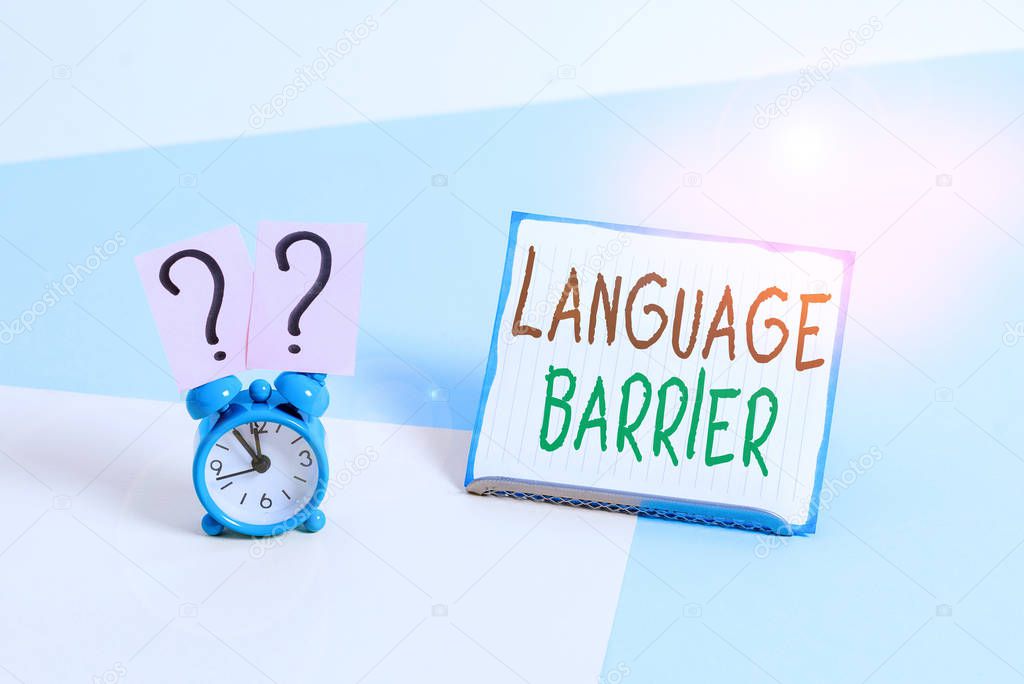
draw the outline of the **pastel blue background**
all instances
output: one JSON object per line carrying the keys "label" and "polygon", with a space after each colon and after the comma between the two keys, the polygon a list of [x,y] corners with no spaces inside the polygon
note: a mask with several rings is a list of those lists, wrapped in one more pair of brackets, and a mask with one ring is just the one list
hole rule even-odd
{"label": "pastel blue background", "polygon": [[[777,543],[751,534],[648,520],[638,524],[606,658],[606,672],[628,669],[628,681],[797,681],[813,671],[819,681],[1013,681],[1024,673],[1021,525],[1023,344],[1003,342],[1004,332],[1024,319],[1024,222],[1020,206],[1024,55],[1011,53],[843,71],[798,104],[808,107],[827,98],[845,109],[834,128],[874,136],[907,155],[891,125],[921,148],[930,139],[968,151],[1011,122],[971,163],[991,163],[982,186],[1005,190],[1000,200],[971,211],[937,187],[923,204],[937,202],[935,222],[893,212],[857,233],[821,225],[819,244],[866,251],[856,270],[825,481],[841,480],[852,461],[875,448],[880,455],[823,510],[815,537]],[[2,321],[10,321],[41,297],[49,284],[119,230],[129,241],[116,255],[0,351],[0,372],[6,384],[169,400],[176,396],[133,266],[134,254],[231,222],[253,232],[258,219],[367,221],[369,228],[356,376],[331,380],[333,416],[470,430],[477,405],[503,263],[509,213],[516,210],[634,224],[641,223],[747,236],[743,223],[783,240],[786,226],[740,213],[744,221],[694,225],[682,195],[658,205],[683,175],[666,157],[706,160],[704,189],[713,190],[711,166],[747,128],[755,105],[773,100],[793,79],[781,77],[552,104],[388,122],[385,133],[370,124],[0,167]],[[792,204],[794,220],[821,189],[795,186],[777,202]],[[836,102],[833,86],[842,92],[867,91],[869,116]],[[865,172],[847,190],[875,202],[871,175]],[[946,134],[962,123],[977,139],[951,142]],[[944,167],[920,173],[924,190]],[[436,173],[448,177],[445,187],[431,184]]]}

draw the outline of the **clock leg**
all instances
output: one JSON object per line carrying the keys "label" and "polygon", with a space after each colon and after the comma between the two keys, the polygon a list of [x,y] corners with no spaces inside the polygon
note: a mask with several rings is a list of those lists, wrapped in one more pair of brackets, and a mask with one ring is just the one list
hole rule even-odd
{"label": "clock leg", "polygon": [[308,532],[316,532],[322,529],[326,522],[326,516],[321,510],[315,509],[303,524],[303,529]]}
{"label": "clock leg", "polygon": [[202,519],[201,524],[203,531],[210,536],[216,536],[222,533],[224,529],[223,525],[220,523],[210,515],[206,514]]}

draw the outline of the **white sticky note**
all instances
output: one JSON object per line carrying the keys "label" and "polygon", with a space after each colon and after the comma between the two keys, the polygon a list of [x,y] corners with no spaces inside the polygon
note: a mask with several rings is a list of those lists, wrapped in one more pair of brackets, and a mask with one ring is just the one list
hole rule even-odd
{"label": "white sticky note", "polygon": [[252,270],[247,250],[237,226],[229,226],[136,256],[136,265],[174,377],[180,390],[186,390],[217,378],[244,370],[246,341],[252,290]]}
{"label": "white sticky note", "polygon": [[268,222],[260,222],[257,245],[253,307],[248,346],[247,367],[351,375],[354,371],[366,229],[364,224]]}

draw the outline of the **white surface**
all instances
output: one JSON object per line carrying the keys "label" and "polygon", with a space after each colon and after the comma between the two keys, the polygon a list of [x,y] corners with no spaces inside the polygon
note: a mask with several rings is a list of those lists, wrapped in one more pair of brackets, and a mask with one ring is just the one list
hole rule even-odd
{"label": "white surface", "polygon": [[[839,258],[805,250],[777,251],[750,245],[625,233],[591,226],[524,220],[520,225],[510,287],[501,322],[497,368],[488,399],[475,462],[475,478],[507,477],[768,510],[796,526],[807,522],[825,421],[832,350],[839,318],[843,265]],[[547,390],[546,375],[550,367],[567,368],[577,377],[566,443],[553,452],[544,452],[539,441]],[[763,476],[753,456],[746,467],[742,461],[748,399],[763,386],[772,390],[778,399],[778,417],[761,450],[769,474]],[[674,375],[686,384],[689,396],[681,426],[670,439],[679,460],[675,466],[665,450],[655,457],[652,444],[661,384]],[[638,370],[650,380],[653,390],[646,416],[634,435],[642,460],[637,462],[627,442],[617,451],[617,434],[623,382]],[[773,297],[759,307],[754,324],[754,348],[767,355],[780,341],[780,332],[762,325],[770,316],[782,319],[790,332],[781,353],[769,363],[757,363],[749,353],[746,329],[748,310],[761,291],[776,285],[789,295],[785,303]],[[603,309],[596,315],[594,345],[587,344],[596,274],[602,273],[611,292],[617,277],[622,277],[614,340],[609,346]],[[579,450],[572,445],[597,377],[603,378],[606,400],[607,445],[602,452],[597,428],[587,429]],[[647,285],[637,295],[632,314],[636,339],[649,340],[663,323],[656,313],[644,313],[645,306],[658,305],[667,317],[663,331],[651,347],[638,351],[627,338],[627,300],[635,282],[650,271],[664,276],[667,286]],[[572,320],[560,320],[553,341],[548,338],[555,308],[561,297],[571,268],[578,272],[581,342],[575,342]],[[731,360],[727,338],[715,338],[706,360],[701,352],[727,285],[734,301],[735,361]],[[824,365],[797,373],[796,354],[801,312],[801,293],[830,293],[833,302],[809,306],[806,325],[821,327],[817,335],[807,336],[802,360],[825,359]],[[730,424],[714,436],[712,455],[734,454],[731,461],[708,467],[705,460],[712,388],[739,388],[740,396],[719,402],[715,419]],[[692,354],[684,360],[673,352],[676,293],[681,287],[686,292],[678,340],[682,351],[688,347],[698,288],[704,292],[699,330]],[[537,251],[522,322],[540,329],[541,337],[511,336],[530,246]],[[692,461],[686,458],[688,436],[697,398],[698,372],[706,371]],[[678,392],[673,389],[666,394],[665,425],[671,424],[679,409]],[[768,403],[758,400],[753,436],[761,436],[767,423]],[[626,424],[640,415],[642,387],[633,385]],[[547,433],[553,440],[564,426],[563,411],[553,409]],[[554,387],[553,396],[564,397],[568,382],[562,378]]]}
{"label": "white surface", "polygon": [[194,426],[181,404],[0,387],[0,407],[10,428],[3,433],[0,467],[8,520],[0,535],[0,575],[6,618],[0,631],[0,681],[166,681],[384,682],[442,680],[451,682],[594,681],[600,669],[635,522],[631,517],[465,494],[461,483],[469,434],[463,432],[329,420],[333,484],[325,504],[328,526],[315,536],[296,532],[268,540],[205,537],[198,528],[202,511],[193,492],[190,475]]}
{"label": "white surface", "polygon": [[[859,3],[777,3],[646,0],[547,3],[506,0],[385,0],[291,4],[270,2],[123,0],[101,4],[5,3],[0,13],[0,163],[319,127],[329,125],[526,104],[795,71],[816,64],[873,15],[881,19],[883,30],[844,61],[842,66],[1024,48],[1024,11],[1012,2],[877,0]],[[298,95],[286,99],[280,113],[254,128],[251,109],[269,102],[319,57],[318,48],[334,47],[342,37],[365,36]]]}

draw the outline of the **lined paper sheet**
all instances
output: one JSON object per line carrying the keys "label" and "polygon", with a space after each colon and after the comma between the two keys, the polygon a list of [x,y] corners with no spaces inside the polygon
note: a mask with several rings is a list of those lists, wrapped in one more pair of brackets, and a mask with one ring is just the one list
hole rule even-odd
{"label": "lined paper sheet", "polygon": [[[840,328],[843,283],[850,261],[845,254],[685,235],[670,236],[622,231],[602,226],[525,218],[520,222],[502,314],[498,324],[493,373],[486,397],[472,469],[474,479],[501,477],[751,508],[771,512],[797,527],[808,520],[829,410],[829,387],[836,336]],[[567,436],[555,450],[542,448],[542,430],[547,403],[549,443],[560,434],[567,412],[547,401],[549,388],[545,376],[553,369],[567,369],[576,380],[569,403]],[[600,300],[593,344],[588,340],[594,289],[601,273],[611,293],[616,276],[622,278],[613,342],[605,343],[609,329]],[[658,389],[673,376],[686,385],[688,398],[678,430],[668,436],[679,462],[673,463],[663,442],[660,455],[653,454],[657,412],[663,411],[663,429],[677,415],[682,397],[677,385],[668,386],[662,402]],[[744,438],[761,436],[773,411],[763,394],[755,404],[751,435],[747,435],[748,400],[764,387],[778,400],[774,423],[759,450],[768,474],[763,473],[753,453],[744,466]],[[585,429],[578,449],[573,442],[599,376],[604,384],[606,444],[602,451],[599,426]],[[730,357],[727,333],[713,339],[705,359],[702,352],[727,285],[732,298],[735,359]],[[576,342],[573,318],[563,316],[548,337],[572,268],[577,272],[581,341]],[[678,289],[685,290],[678,335],[681,353],[688,345],[698,289],[703,292],[702,310],[693,352],[684,360],[672,345]],[[534,253],[532,272],[518,322],[521,332],[527,325],[541,332],[539,337],[513,333],[531,247]],[[652,272],[665,281],[638,288],[631,310],[633,341],[627,336],[627,296],[637,280]],[[788,336],[778,355],[766,363],[755,360],[748,345],[761,355],[771,352],[783,337],[779,327],[764,324],[775,317],[787,327]],[[639,459],[627,439],[619,451],[618,423],[632,424],[648,404],[645,415],[633,432]],[[749,311],[758,294],[774,286],[788,298],[770,297],[755,309],[750,344],[746,330]],[[634,384],[623,409],[623,382],[639,371],[653,388],[646,403],[642,385]],[[701,368],[706,376],[693,436],[693,458],[687,456]],[[712,390],[719,392],[710,457],[707,451]],[[806,303],[804,334],[800,334],[803,295],[830,295],[829,301]],[[551,396],[565,397],[570,380],[559,376],[551,386]],[[797,371],[798,338],[802,338],[801,361],[824,360],[820,366]],[[648,348],[638,348],[664,325],[662,332]],[[574,299],[571,286],[563,311],[571,311]],[[729,307],[725,307],[717,328],[725,327]],[[590,418],[599,418],[600,401],[596,400]]]}

